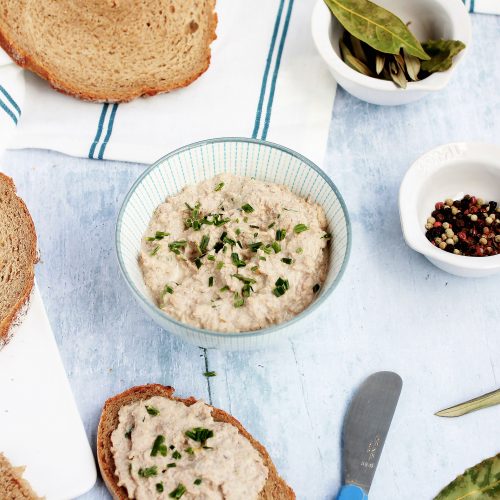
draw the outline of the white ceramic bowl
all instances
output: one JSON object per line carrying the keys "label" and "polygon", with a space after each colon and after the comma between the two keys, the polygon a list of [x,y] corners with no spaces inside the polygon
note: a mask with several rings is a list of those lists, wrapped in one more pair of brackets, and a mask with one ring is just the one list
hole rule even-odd
{"label": "white ceramic bowl", "polygon": [[[297,332],[308,332],[307,318],[331,293],[341,279],[349,257],[351,242],[351,231],[347,210],[340,194],[326,174],[303,156],[279,145],[257,140],[240,138],[223,138],[204,141],[186,146],[167,155],[146,170],[134,184],[124,200],[119,216],[116,231],[116,244],[120,268],[133,294],[147,314],[164,329],[197,346],[231,350],[261,348],[275,343]],[[157,307],[145,285],[138,262],[141,240],[154,211],[167,197],[177,193],[186,185],[200,182],[223,172],[228,172],[288,186],[292,191],[322,205],[325,210],[332,239],[329,269],[326,281],[317,299],[303,312],[288,322],[257,331],[234,333],[223,333],[200,329],[178,321]]]}
{"label": "white ceramic bowl", "polygon": [[413,249],[422,254],[438,267],[449,273],[464,277],[483,277],[500,272],[500,255],[484,257],[471,257],[451,254],[432,245],[425,236],[425,226],[426,220],[434,209],[435,203],[449,198],[460,199],[466,194],[473,195],[489,201],[500,201],[500,146],[477,143],[453,143],[438,147],[423,155],[410,167],[401,184],[399,196],[399,205],[402,229],[407,244]]}
{"label": "white ceramic bowl", "polygon": [[415,0],[411,1],[393,0],[376,0],[376,3],[396,14],[405,22],[411,21],[411,30],[420,41],[443,38],[459,40],[466,44],[466,48],[454,58],[452,67],[448,71],[436,73],[418,82],[409,82],[406,89],[399,88],[392,82],[369,77],[354,70],[344,63],[340,54],[339,42],[343,29],[339,22],[333,16],[323,0],[318,0],[312,15],[312,34],[317,48],[337,82],[347,91],[359,99],[375,104],[384,105],[396,105],[405,104],[418,100],[429,93],[444,88],[450,80],[452,72],[464,57],[471,40],[471,30],[469,14],[461,0]]}

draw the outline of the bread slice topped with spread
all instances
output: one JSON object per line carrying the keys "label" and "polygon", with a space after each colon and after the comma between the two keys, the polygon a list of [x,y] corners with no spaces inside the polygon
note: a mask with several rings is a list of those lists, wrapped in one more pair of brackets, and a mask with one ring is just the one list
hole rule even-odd
{"label": "bread slice topped with spread", "polygon": [[180,0],[90,0],[83,1],[65,0],[0,0],[0,45],[17,63],[44,78],[57,90],[86,100],[112,102],[125,102],[142,95],[152,95],[188,85],[208,69],[211,57],[210,44],[216,38],[215,31],[217,20],[214,10],[215,0],[184,1]]}
{"label": "bread slice topped with spread", "polygon": [[192,398],[184,399],[174,397],[174,388],[167,386],[151,384],[134,387],[106,401],[99,423],[97,438],[97,455],[102,477],[114,499],[124,500],[128,498],[143,500],[162,498],[181,498],[185,500],[197,498],[208,498],[256,500],[282,500],[295,499],[295,493],[278,474],[265,448],[251,436],[235,418],[223,411]]}
{"label": "bread slice topped with spread", "polygon": [[0,452],[0,499],[9,500],[44,500],[36,494],[31,487],[31,485],[22,477],[24,472],[24,467],[14,467],[4,455]]}
{"label": "bread slice topped with spread", "polygon": [[37,240],[33,221],[25,204],[17,195],[14,183],[10,177],[0,173],[0,349],[9,341],[13,332],[12,327],[28,300],[34,285],[34,267],[37,261]]}

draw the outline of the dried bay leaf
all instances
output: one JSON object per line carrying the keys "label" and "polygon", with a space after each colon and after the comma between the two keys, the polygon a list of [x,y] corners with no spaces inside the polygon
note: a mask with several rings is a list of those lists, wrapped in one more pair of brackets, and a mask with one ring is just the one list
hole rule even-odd
{"label": "dried bay leaf", "polygon": [[453,40],[429,40],[423,43],[423,47],[430,57],[430,59],[421,62],[421,69],[429,73],[444,71],[448,70],[452,65],[453,57],[463,50],[465,46],[464,42]]}
{"label": "dried bay leaf", "polygon": [[407,87],[407,80],[405,76],[404,71],[401,69],[396,61],[391,61],[389,64],[389,70],[390,76],[396,85],[404,89]]}
{"label": "dried bay leaf", "polygon": [[387,10],[367,0],[324,0],[332,13],[346,30],[355,37],[377,50],[386,53],[399,54],[401,48],[405,49],[408,53],[424,60],[430,59],[419,42],[401,19]]}
{"label": "dried bay leaf", "polygon": [[418,73],[420,72],[421,64],[420,60],[416,57],[409,54],[404,50],[404,59],[407,73],[411,80],[416,81],[418,80]]}
{"label": "dried bay leaf", "polygon": [[368,76],[373,77],[374,75],[368,66],[358,59],[354,57],[345,43],[340,39],[340,46],[344,62],[353,69],[364,75]]}
{"label": "dried bay leaf", "polygon": [[379,76],[382,71],[384,67],[386,57],[382,54],[376,53],[375,58],[375,66],[376,72]]}
{"label": "dried bay leaf", "polygon": [[491,500],[500,498],[500,454],[487,459],[473,467],[468,469],[449,484],[433,499],[436,500]]}
{"label": "dried bay leaf", "polygon": [[368,62],[364,49],[363,49],[361,41],[352,35],[350,35],[350,41],[352,49],[354,53],[354,56],[361,61],[366,64]]}

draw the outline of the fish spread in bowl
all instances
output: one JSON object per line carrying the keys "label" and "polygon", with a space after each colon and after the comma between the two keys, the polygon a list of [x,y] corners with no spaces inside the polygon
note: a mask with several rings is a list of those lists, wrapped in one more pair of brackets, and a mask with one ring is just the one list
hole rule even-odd
{"label": "fish spread in bowl", "polygon": [[327,275],[329,235],[325,213],[321,206],[297,195],[284,186],[230,174],[223,174],[196,184],[187,186],[179,193],[166,199],[155,211],[143,238],[139,260],[145,282],[158,306],[168,314],[180,321],[201,328],[222,332],[236,332],[257,330],[289,320],[304,310],[313,302]]}

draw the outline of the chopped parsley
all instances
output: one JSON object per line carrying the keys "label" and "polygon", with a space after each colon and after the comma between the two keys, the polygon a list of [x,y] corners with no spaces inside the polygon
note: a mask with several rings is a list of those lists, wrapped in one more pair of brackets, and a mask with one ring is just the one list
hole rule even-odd
{"label": "chopped parsley", "polygon": [[289,288],[289,283],[287,279],[284,279],[280,277],[275,283],[275,287],[273,290],[274,296],[278,297],[282,296]]}
{"label": "chopped parsley", "polygon": [[181,240],[179,241],[175,241],[171,243],[168,245],[169,249],[169,250],[178,255],[180,254],[180,249],[184,249],[187,245],[187,241],[185,240]]}
{"label": "chopped parsley", "polygon": [[152,252],[150,254],[151,256],[155,256],[159,250],[160,249],[160,245],[156,245]]}
{"label": "chopped parsley", "polygon": [[160,414],[160,411],[156,408],[154,406],[146,405],[145,407],[149,415],[156,416]]}
{"label": "chopped parsley", "polygon": [[234,253],[231,254],[231,258],[233,263],[237,268],[244,267],[246,266],[246,263],[240,259],[238,254],[234,252]]}
{"label": "chopped parsley", "polygon": [[282,258],[281,261],[282,262],[288,265],[291,265],[293,263],[293,259],[289,258]]}
{"label": "chopped parsley", "polygon": [[216,192],[221,190],[224,186],[224,182],[220,182],[220,183],[216,185],[214,191]]}
{"label": "chopped parsley", "polygon": [[145,469],[141,468],[138,470],[139,477],[147,478],[155,476],[158,474],[157,466],[151,466],[153,467],[143,468]]}
{"label": "chopped parsley", "polygon": [[300,234],[300,233],[305,231],[309,229],[309,228],[307,225],[303,224],[296,224],[294,228],[294,233],[296,234]]}
{"label": "chopped parsley", "polygon": [[181,483],[177,486],[178,487],[171,492],[170,491],[169,497],[175,499],[180,499],[184,494],[187,491],[185,486]]}
{"label": "chopped parsley", "polygon": [[185,435],[189,438],[197,442],[200,442],[203,447],[208,439],[214,436],[214,434],[212,430],[205,428],[197,427],[192,429],[185,432]]}
{"label": "chopped parsley", "polygon": [[168,450],[166,445],[165,444],[165,437],[162,435],[158,435],[155,440],[150,455],[154,457],[158,455],[158,453],[163,456],[167,456],[167,454]]}
{"label": "chopped parsley", "polygon": [[164,487],[162,482],[156,484],[156,490],[158,493],[162,493],[164,491]]}
{"label": "chopped parsley", "polygon": [[262,247],[263,243],[261,242],[259,242],[249,243],[248,248],[253,252],[257,252],[260,247]]}
{"label": "chopped parsley", "polygon": [[242,307],[244,304],[244,298],[240,296],[238,292],[236,292],[234,293],[234,297],[233,304],[235,308],[237,308]]}
{"label": "chopped parsley", "polygon": [[202,479],[201,478],[197,478],[197,480],[196,478],[193,484],[198,485],[200,485],[202,483]]}
{"label": "chopped parsley", "polygon": [[215,377],[217,375],[215,371],[207,371],[203,373],[204,376],[208,378],[211,377]]}
{"label": "chopped parsley", "polygon": [[214,277],[212,276],[210,276],[208,280],[208,286],[211,287],[213,286],[214,281]]}
{"label": "chopped parsley", "polygon": [[146,238],[148,242],[149,241],[161,240],[165,237],[170,235],[170,233],[160,231],[156,231],[155,236]]}
{"label": "chopped parsley", "polygon": [[175,450],[172,455],[172,457],[176,460],[180,459],[182,457],[181,453],[178,452],[180,451]]}
{"label": "chopped parsley", "polygon": [[276,241],[281,241],[285,239],[286,234],[286,230],[284,229],[279,229],[276,231],[276,235],[275,237]]}
{"label": "chopped parsley", "polygon": [[320,286],[319,284],[315,284],[312,288],[313,292],[316,293],[320,290]]}
{"label": "chopped parsley", "polygon": [[250,205],[247,203],[240,208],[246,213],[250,213],[254,212],[254,208]]}

